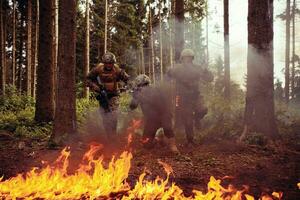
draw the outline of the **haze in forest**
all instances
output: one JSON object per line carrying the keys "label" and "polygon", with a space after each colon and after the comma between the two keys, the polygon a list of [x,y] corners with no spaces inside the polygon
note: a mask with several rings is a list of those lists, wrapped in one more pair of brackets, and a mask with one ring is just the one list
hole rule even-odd
{"label": "haze in forest", "polygon": [[[244,85],[247,66],[247,39],[248,35],[247,30],[248,0],[229,0],[229,6],[230,46],[231,79],[243,85]],[[223,57],[224,53],[223,46],[224,42],[223,33],[223,1],[219,0],[208,0],[209,14],[209,42],[210,62],[212,62],[219,56]],[[278,0],[274,0],[274,77],[279,79],[284,83],[284,75],[283,71],[285,63],[285,22],[277,17],[276,16],[284,12],[286,8],[286,1]],[[298,25],[300,20],[296,20],[296,55],[299,54],[300,48],[300,37],[297,33],[299,33],[300,29]],[[296,4],[300,5],[300,1],[298,0]],[[205,23],[204,19],[203,23]]]}

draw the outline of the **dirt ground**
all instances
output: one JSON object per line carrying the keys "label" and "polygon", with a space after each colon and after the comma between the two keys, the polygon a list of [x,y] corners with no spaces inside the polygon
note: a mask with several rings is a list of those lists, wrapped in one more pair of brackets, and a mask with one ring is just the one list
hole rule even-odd
{"label": "dirt ground", "polygon": [[[166,176],[162,166],[158,164],[158,159],[172,166],[174,173],[170,180],[180,186],[186,195],[191,195],[193,189],[205,191],[210,177],[211,176],[221,179],[227,176],[222,182],[224,186],[231,184],[240,189],[247,184],[250,188],[248,193],[257,197],[264,193],[270,193],[273,191],[280,191],[284,194],[283,199],[290,200],[295,200],[300,199],[300,191],[297,187],[297,183],[300,182],[300,153],[299,149],[293,149],[284,145],[263,147],[259,146],[251,146],[243,144],[237,144],[231,141],[208,142],[200,144],[194,147],[188,147],[182,139],[178,143],[181,155],[175,155],[169,152],[166,147],[158,145],[151,150],[144,149],[136,142],[132,144],[131,149],[133,156],[132,165],[129,177],[129,182],[133,185],[141,173],[146,169],[152,173],[149,177]],[[0,175],[7,179],[14,176],[18,173],[25,173],[33,167],[42,167],[41,160],[45,160],[51,163],[58,155],[61,149],[51,150],[46,147],[45,143],[27,140],[23,140],[2,136],[0,139]],[[71,145],[71,164],[75,169],[86,149],[87,145],[77,141],[76,144]],[[105,160],[109,160],[112,154],[118,154],[124,150],[124,148],[115,148],[108,145],[104,150]]]}

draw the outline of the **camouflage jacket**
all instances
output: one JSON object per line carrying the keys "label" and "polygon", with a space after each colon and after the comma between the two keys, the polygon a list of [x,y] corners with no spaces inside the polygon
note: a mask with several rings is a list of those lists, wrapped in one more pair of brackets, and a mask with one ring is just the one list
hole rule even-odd
{"label": "camouflage jacket", "polygon": [[138,89],[134,91],[132,100],[130,104],[130,109],[134,109],[140,105],[141,109],[146,120],[161,121],[165,119],[171,119],[172,117],[171,96],[169,92],[166,88],[161,87],[157,87],[149,86],[147,87],[143,87]]}
{"label": "camouflage jacket", "polygon": [[184,97],[189,97],[197,95],[199,95],[200,90],[199,85],[202,82],[209,82],[213,81],[213,76],[211,72],[207,69],[202,67],[203,66],[193,64],[186,66],[182,64],[177,64],[171,69],[167,72],[167,76],[172,79],[176,80],[176,93]]}
{"label": "camouflage jacket", "polygon": [[100,63],[90,71],[90,72],[86,78],[86,82],[87,86],[92,88],[93,90],[100,85],[102,85],[108,93],[113,94],[118,94],[119,92],[119,83],[120,81],[127,82],[129,78],[129,76],[125,71],[125,70],[119,68],[118,64],[114,64],[114,67],[110,70],[109,70],[105,68],[103,63]]}

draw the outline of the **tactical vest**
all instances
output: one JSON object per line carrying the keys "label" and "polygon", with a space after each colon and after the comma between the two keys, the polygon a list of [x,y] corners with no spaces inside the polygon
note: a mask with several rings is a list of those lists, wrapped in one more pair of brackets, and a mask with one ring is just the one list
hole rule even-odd
{"label": "tactical vest", "polygon": [[100,67],[99,77],[101,81],[101,82],[104,86],[107,91],[107,92],[112,93],[117,93],[118,91],[119,90],[117,81],[118,77],[118,72],[116,66],[114,65],[111,70],[106,70],[103,64]]}

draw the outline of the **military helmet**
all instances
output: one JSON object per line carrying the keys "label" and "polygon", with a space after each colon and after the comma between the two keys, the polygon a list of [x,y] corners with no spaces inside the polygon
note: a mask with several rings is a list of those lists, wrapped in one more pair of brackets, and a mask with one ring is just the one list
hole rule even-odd
{"label": "military helmet", "polygon": [[181,53],[180,58],[182,59],[184,57],[193,57],[193,59],[195,54],[194,51],[191,49],[184,49]]}
{"label": "military helmet", "polygon": [[102,62],[105,63],[116,63],[116,58],[114,54],[110,52],[106,52],[102,57]]}
{"label": "military helmet", "polygon": [[135,79],[135,82],[136,86],[141,87],[149,85],[151,82],[150,78],[146,75],[144,74],[140,74],[142,75],[138,75]]}

